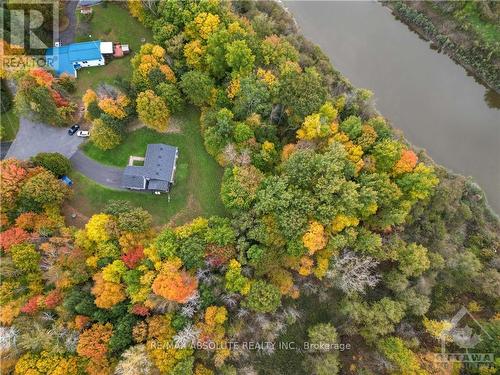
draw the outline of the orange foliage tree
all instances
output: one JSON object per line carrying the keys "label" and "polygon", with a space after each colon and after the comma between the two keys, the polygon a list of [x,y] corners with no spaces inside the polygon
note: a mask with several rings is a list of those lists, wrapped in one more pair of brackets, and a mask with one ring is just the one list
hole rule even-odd
{"label": "orange foliage tree", "polygon": [[414,169],[417,164],[418,160],[418,158],[415,153],[411,150],[404,150],[402,153],[400,158],[396,163],[393,168],[393,172],[396,176],[397,175],[410,172]]}
{"label": "orange foliage tree", "polygon": [[182,263],[179,258],[173,258],[173,259],[166,261],[163,265],[159,274],[155,279],[152,285],[152,289],[154,293],[163,297],[169,300],[181,303],[185,303],[196,291],[198,284],[197,279],[193,277],[185,271],[180,270]]}
{"label": "orange foliage tree", "polygon": [[108,309],[112,307],[118,303],[123,301],[126,297],[121,284],[107,281],[104,280],[102,273],[97,273],[99,274],[95,274],[93,278],[95,282],[94,286],[91,291],[95,297],[95,302],[96,306],[101,308]]}
{"label": "orange foliage tree", "polygon": [[109,322],[105,324],[94,324],[88,329],[82,332],[78,339],[77,352],[80,356],[89,358],[90,362],[86,369],[89,374],[97,374],[99,373],[104,374],[109,373],[109,367],[107,357],[108,349],[108,344],[113,332],[112,326]]}

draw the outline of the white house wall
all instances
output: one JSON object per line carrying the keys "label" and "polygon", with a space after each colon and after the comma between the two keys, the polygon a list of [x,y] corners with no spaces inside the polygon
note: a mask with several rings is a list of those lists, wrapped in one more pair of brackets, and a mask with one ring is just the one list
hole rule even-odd
{"label": "white house wall", "polygon": [[102,58],[97,60],[79,61],[75,63],[79,64],[82,67],[90,67],[101,66],[105,65],[105,60],[106,59]]}

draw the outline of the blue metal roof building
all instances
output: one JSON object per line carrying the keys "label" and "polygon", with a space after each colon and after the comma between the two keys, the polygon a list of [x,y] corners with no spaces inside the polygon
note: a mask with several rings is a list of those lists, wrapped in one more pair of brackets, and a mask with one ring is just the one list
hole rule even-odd
{"label": "blue metal roof building", "polygon": [[77,69],[84,67],[104,65],[105,61],[100,49],[101,42],[98,39],[97,41],[93,41],[77,43],[47,49],[45,57],[48,65],[53,68],[58,75],[65,73],[76,77],[76,73]]}

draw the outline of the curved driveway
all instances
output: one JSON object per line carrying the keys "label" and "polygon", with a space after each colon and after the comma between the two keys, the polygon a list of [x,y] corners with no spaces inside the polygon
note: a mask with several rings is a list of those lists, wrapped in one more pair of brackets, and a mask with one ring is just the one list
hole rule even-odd
{"label": "curved driveway", "polygon": [[24,117],[20,117],[20,127],[15,139],[12,143],[6,154],[5,158],[15,158],[21,160],[27,160],[41,152],[56,152],[62,154],[71,160],[73,168],[95,182],[113,189],[121,189],[121,180],[123,169],[115,167],[103,165],[85,156],[79,148],[84,139],[76,136],[69,136],[67,132],[68,128],[60,128],[32,121]]}
{"label": "curved driveway", "polygon": [[97,183],[114,189],[121,189],[121,179],[123,171],[123,168],[108,166],[101,164],[89,158],[79,149],[70,159],[73,167],[76,170]]}

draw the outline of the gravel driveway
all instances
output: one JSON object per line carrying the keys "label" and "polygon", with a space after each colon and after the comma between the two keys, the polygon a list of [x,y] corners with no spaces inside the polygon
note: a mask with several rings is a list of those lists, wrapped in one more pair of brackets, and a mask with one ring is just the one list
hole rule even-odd
{"label": "gravel driveway", "polygon": [[69,136],[67,127],[61,128],[51,126],[41,123],[37,123],[27,119],[21,116],[19,130],[7,153],[6,158],[16,158],[22,160],[26,160],[35,155],[41,152],[57,152],[69,158],[76,152],[79,146],[85,140],[75,135]]}

